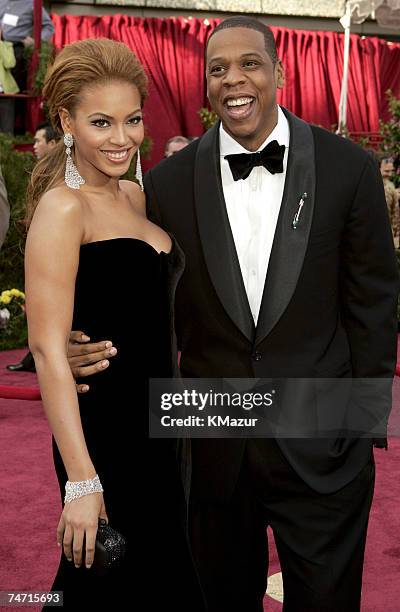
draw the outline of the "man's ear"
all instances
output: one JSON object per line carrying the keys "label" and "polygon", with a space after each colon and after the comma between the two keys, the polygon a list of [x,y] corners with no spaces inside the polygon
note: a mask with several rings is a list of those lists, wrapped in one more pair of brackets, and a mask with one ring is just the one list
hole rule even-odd
{"label": "man's ear", "polygon": [[62,129],[64,133],[71,133],[71,129],[72,119],[70,114],[68,110],[64,108],[60,108],[58,112],[60,118]]}
{"label": "man's ear", "polygon": [[275,66],[275,76],[276,84],[277,88],[281,89],[284,87],[285,83],[285,70],[281,60],[278,59]]}

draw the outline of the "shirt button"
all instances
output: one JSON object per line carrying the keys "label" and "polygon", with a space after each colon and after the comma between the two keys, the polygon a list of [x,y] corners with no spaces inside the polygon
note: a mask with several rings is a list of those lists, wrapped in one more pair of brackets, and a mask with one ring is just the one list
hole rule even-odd
{"label": "shirt button", "polygon": [[256,275],[256,270],[254,269],[251,270],[251,275],[254,276]]}
{"label": "shirt button", "polygon": [[262,357],[262,353],[261,353],[257,351],[255,351],[252,356],[254,361],[260,361]]}

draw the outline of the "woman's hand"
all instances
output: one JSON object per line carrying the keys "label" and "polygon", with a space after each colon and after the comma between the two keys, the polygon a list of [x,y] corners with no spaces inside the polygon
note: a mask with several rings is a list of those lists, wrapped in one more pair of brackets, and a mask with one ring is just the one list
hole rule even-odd
{"label": "woman's hand", "polygon": [[93,563],[95,548],[95,543],[98,525],[98,517],[103,518],[108,522],[108,518],[106,512],[102,493],[92,493],[74,500],[65,504],[57,529],[57,542],[60,547],[63,543],[63,549],[66,556],[69,561],[74,560],[75,567],[80,567],[82,562],[83,544],[85,536],[85,565],[89,569]]}

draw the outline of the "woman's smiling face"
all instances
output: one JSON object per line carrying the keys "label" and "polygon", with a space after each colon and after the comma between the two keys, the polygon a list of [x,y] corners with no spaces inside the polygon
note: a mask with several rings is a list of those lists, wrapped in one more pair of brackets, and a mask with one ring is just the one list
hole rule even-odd
{"label": "woman's smiling face", "polygon": [[138,89],[134,84],[118,81],[109,81],[104,83],[87,86],[82,90],[79,102],[71,114],[63,110],[59,111],[64,131],[72,133],[75,142],[74,149],[75,162],[81,175],[88,181],[95,179],[99,173],[108,177],[117,178],[127,172],[133,157],[143,140],[144,132],[140,95]]}

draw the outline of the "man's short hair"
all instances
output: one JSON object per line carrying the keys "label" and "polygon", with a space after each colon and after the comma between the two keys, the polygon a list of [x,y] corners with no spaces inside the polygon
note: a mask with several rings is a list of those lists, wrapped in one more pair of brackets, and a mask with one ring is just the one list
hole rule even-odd
{"label": "man's short hair", "polygon": [[379,151],[375,152],[375,157],[379,165],[380,163],[384,161],[390,162],[394,163],[394,157],[387,151]]}
{"label": "man's short hair", "polygon": [[45,132],[45,137],[46,143],[48,143],[52,140],[56,140],[55,141],[59,140],[60,136],[52,126],[52,125],[47,122],[44,122],[39,124],[36,128],[36,132],[40,130],[44,130]]}
{"label": "man's short hair", "polygon": [[166,142],[165,149],[166,150],[170,144],[174,143],[178,143],[189,144],[190,140],[184,136],[178,135],[171,138]]}
{"label": "man's short hair", "polygon": [[263,34],[265,43],[265,48],[273,63],[278,62],[278,57],[274,35],[268,26],[257,19],[253,17],[242,15],[230,17],[221,22],[211,33],[207,41],[206,48],[207,49],[208,44],[213,35],[224,29],[238,27],[246,28],[255,30]]}
{"label": "man's short hair", "polygon": [[186,145],[190,143],[190,142],[189,138],[186,138],[186,136],[172,136],[165,144],[164,151],[167,151],[170,144],[172,144],[175,142],[181,142],[181,143]]}

